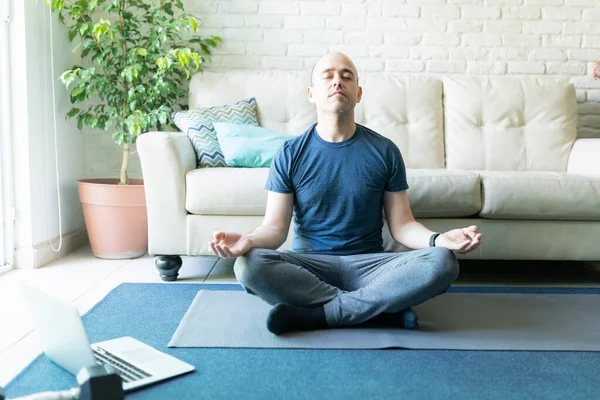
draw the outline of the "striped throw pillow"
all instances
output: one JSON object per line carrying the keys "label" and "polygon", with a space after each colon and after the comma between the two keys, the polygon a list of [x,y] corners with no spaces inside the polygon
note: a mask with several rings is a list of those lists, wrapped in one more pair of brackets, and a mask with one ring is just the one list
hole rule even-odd
{"label": "striped throw pillow", "polygon": [[172,114],[172,118],[177,127],[189,137],[196,152],[199,167],[225,167],[227,166],[213,126],[214,122],[259,126],[257,115],[256,102],[255,98],[249,98],[235,103],[221,106],[206,108],[201,108],[175,112]]}

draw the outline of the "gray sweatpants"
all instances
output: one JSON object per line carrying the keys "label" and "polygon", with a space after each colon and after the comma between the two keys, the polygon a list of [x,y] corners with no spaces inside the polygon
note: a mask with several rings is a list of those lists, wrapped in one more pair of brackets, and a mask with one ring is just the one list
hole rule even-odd
{"label": "gray sweatpants", "polygon": [[272,305],[279,303],[311,307],[323,305],[328,326],[350,325],[362,323],[382,313],[393,313],[419,304],[446,291],[458,277],[458,262],[453,252],[444,248],[434,247],[399,253],[382,253],[342,256],[295,253],[256,248],[237,259],[234,268],[237,279],[247,292],[255,295]]}

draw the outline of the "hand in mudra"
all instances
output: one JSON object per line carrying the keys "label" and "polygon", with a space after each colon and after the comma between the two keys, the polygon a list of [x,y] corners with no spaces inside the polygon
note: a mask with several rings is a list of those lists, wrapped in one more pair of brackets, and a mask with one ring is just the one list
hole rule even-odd
{"label": "hand in mudra", "polygon": [[214,240],[208,242],[210,252],[215,255],[219,256],[221,258],[235,258],[243,255],[252,248],[252,242],[247,236],[232,232],[213,232]]}
{"label": "hand in mudra", "polygon": [[477,226],[473,225],[469,227],[451,230],[438,236],[435,243],[437,247],[444,247],[457,253],[467,253],[473,250],[479,246],[482,238],[482,234],[477,232]]}

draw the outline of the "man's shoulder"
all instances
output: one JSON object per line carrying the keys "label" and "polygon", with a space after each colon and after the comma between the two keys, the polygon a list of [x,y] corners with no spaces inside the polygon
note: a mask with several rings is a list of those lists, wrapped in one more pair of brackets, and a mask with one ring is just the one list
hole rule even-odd
{"label": "man's shoulder", "polygon": [[374,140],[376,140],[384,143],[388,143],[392,142],[390,139],[383,135],[363,125],[356,123],[357,127],[361,130],[364,135]]}
{"label": "man's shoulder", "polygon": [[363,125],[356,123],[357,127],[361,130],[361,136],[366,140],[375,145],[379,148],[386,151],[389,146],[394,144],[392,140],[381,134]]}

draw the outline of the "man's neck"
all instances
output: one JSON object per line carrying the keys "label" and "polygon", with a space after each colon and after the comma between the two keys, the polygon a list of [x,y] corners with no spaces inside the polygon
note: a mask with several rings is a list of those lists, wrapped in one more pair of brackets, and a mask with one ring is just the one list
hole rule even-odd
{"label": "man's neck", "polygon": [[356,125],[354,119],[354,112],[342,115],[318,113],[318,122],[316,128],[317,132],[322,139],[329,142],[341,142],[347,140],[353,136],[356,129]]}

